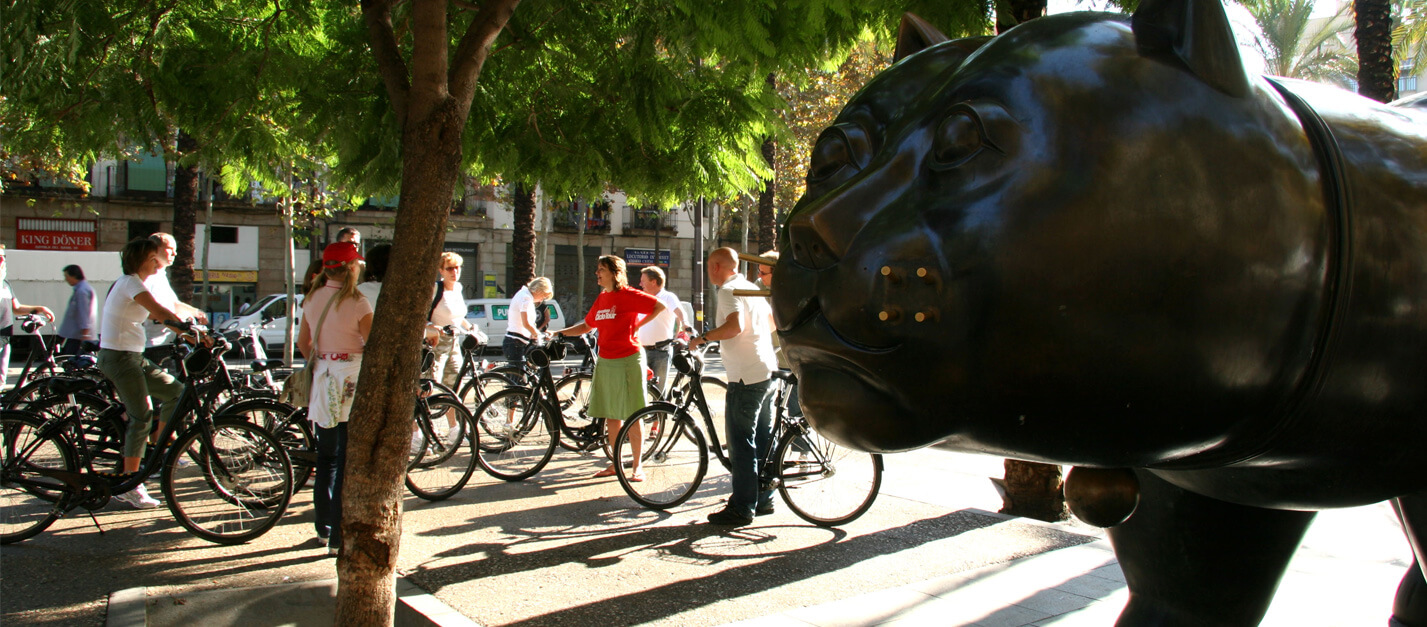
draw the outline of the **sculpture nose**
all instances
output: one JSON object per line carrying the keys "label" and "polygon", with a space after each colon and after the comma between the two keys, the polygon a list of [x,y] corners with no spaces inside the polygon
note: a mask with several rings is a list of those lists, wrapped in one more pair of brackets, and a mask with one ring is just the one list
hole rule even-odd
{"label": "sculpture nose", "polygon": [[794,261],[800,265],[816,270],[826,269],[836,264],[839,259],[833,249],[818,231],[812,212],[796,214],[790,219],[787,231]]}

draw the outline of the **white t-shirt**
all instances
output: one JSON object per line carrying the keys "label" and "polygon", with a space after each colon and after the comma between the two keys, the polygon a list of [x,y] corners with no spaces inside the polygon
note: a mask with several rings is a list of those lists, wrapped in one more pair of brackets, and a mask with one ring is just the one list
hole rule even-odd
{"label": "white t-shirt", "polygon": [[[161,270],[142,282],[142,283],[158,304],[176,313],[179,300],[169,282],[166,272]],[[163,343],[168,336],[169,328],[158,322],[150,321],[141,325],[146,335],[146,345],[151,346],[156,346]]]}
{"label": "white t-shirt", "polygon": [[533,339],[526,328],[519,323],[521,314],[529,316],[525,319],[531,327],[535,327],[536,315],[536,306],[533,296],[528,287],[522,287],[512,299],[509,306],[507,317],[508,322],[506,334],[513,334],[528,340]]}
{"label": "white t-shirt", "polygon": [[100,330],[100,348],[130,352],[143,352],[147,345],[145,330],[141,325],[149,318],[149,311],[134,300],[137,295],[150,292],[144,283],[135,275],[125,275],[116,280],[106,298]]}
{"label": "white t-shirt", "polygon": [[452,289],[443,291],[442,296],[431,314],[431,323],[439,327],[450,325],[460,326],[466,315],[467,309],[463,296],[463,287],[458,281]]}
{"label": "white t-shirt", "polygon": [[381,290],[382,284],[376,281],[367,281],[357,285],[357,290],[366,297],[374,310]]}
{"label": "white t-shirt", "polygon": [[641,345],[650,346],[673,338],[676,331],[676,313],[679,309],[680,304],[678,299],[669,290],[661,288],[655,296],[666,309],[638,331],[638,339]]}
{"label": "white t-shirt", "polygon": [[771,308],[766,298],[758,297],[734,297],[733,290],[754,290],[758,288],[741,274],[736,274],[718,288],[715,326],[722,326],[730,315],[736,314],[742,317],[741,324],[743,331],[733,338],[722,340],[720,350],[728,382],[757,383],[769,379],[777,364],[772,344]]}

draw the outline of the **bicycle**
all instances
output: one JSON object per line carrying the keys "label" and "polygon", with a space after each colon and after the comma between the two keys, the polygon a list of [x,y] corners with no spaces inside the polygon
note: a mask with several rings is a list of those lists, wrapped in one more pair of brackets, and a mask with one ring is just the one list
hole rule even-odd
{"label": "bicycle", "polygon": [[[771,375],[777,385],[772,439],[758,472],[762,490],[777,489],[794,514],[817,526],[831,527],[849,523],[867,512],[879,492],[883,465],[880,455],[850,450],[824,438],[802,418],[787,414],[787,388],[797,380],[791,371],[776,371]],[[643,507],[663,510],[682,504],[695,493],[707,472],[710,448],[726,470],[731,465],[714,425],[702,386],[690,386],[690,393],[680,405],[659,401],[631,415],[615,439],[616,473],[625,492]],[[675,368],[692,378],[698,377],[703,367],[702,359],[682,348],[674,357]],[[630,441],[636,424],[642,426],[641,481],[633,481],[634,442]],[[705,431],[712,435],[714,445],[710,447]],[[703,429],[693,412],[702,417]]]}
{"label": "bicycle", "polygon": [[527,360],[534,369],[534,385],[510,387],[494,394],[478,407],[475,414],[480,434],[476,442],[482,469],[493,476],[508,481],[522,480],[540,471],[549,462],[558,443],[563,439],[571,450],[586,452],[608,447],[603,418],[592,418],[584,411],[588,403],[588,379],[581,373],[566,378],[571,385],[563,394],[551,373],[550,362],[564,358],[572,339],[558,338],[543,347],[534,347],[527,352]]}
{"label": "bicycle", "polygon": [[[228,342],[215,337],[213,345],[196,349],[178,363],[187,380],[174,417],[159,433],[157,443],[149,448],[137,472],[125,474],[106,473],[95,466],[110,459],[96,455],[85,436],[81,412],[75,409],[47,417],[23,410],[0,410],[0,545],[28,539],[48,528],[57,518],[79,508],[87,510],[95,524],[103,532],[92,512],[105,506],[113,496],[133,490],[157,471],[168,508],[186,530],[207,541],[234,545],[260,537],[276,524],[288,507],[293,491],[291,462],[276,438],[264,429],[237,416],[212,415],[198,397],[200,384],[211,377],[226,377],[226,370],[219,367]],[[69,398],[94,388],[94,382],[80,378],[54,378],[47,385],[49,393]],[[196,325],[167,321],[168,325],[194,334],[206,330]],[[104,416],[119,421],[123,405],[111,404]]]}
{"label": "bicycle", "polygon": [[102,382],[112,394],[112,387],[97,368],[93,354],[95,343],[85,342],[82,346],[86,352],[63,359],[59,358],[60,342],[46,343],[43,336],[34,332],[47,324],[47,319],[39,314],[28,314],[18,318],[15,323],[26,333],[34,335],[39,347],[30,349],[24,367],[11,388],[0,396],[0,407],[7,409],[26,409],[28,404],[40,399],[44,388],[44,381],[63,372],[68,376],[78,376]]}

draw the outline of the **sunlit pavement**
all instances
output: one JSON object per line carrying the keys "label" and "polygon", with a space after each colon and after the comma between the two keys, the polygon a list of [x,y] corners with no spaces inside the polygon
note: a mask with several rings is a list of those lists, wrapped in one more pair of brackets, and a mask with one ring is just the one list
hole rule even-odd
{"label": "sunlit pavement", "polygon": [[[812,527],[783,509],[738,531],[712,527],[702,522],[727,493],[727,475],[716,463],[695,499],[667,513],[638,509],[613,480],[589,478],[604,463],[561,450],[550,467],[525,483],[501,483],[479,473],[455,499],[435,504],[407,497],[399,571],[429,610],[487,625],[718,625],[728,623],[763,625],[1110,625],[1125,601],[1123,581],[1102,533],[1083,525],[1035,523],[991,514],[1001,503],[987,478],[1001,474],[1001,460],[928,449],[889,457],[882,494],[867,516],[837,531]],[[39,537],[0,549],[0,621],[6,624],[103,625],[112,592],[137,590],[151,625],[208,624],[323,624],[320,619],[287,620],[284,616],[329,617],[334,563],[312,539],[310,492],[302,492],[279,527],[251,544],[225,548],[194,539],[172,522],[166,509],[133,512],[112,504],[96,514],[103,536],[83,513],[60,521]],[[1264,625],[1384,625],[1397,584],[1411,555],[1387,505],[1320,513],[1282,586]],[[269,597],[248,589],[264,585]]]}

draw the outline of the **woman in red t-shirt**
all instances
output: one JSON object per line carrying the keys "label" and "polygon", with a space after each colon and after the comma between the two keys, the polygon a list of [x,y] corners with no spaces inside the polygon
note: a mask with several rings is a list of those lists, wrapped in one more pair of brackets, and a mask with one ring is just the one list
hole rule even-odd
{"label": "woman in red t-shirt", "polygon": [[[613,255],[599,257],[596,272],[597,281],[602,290],[583,322],[555,332],[566,336],[579,335],[594,330],[598,331],[598,358],[592,380],[588,415],[595,418],[605,418],[611,450],[625,418],[646,406],[645,389],[645,367],[643,353],[635,338],[636,331],[662,313],[665,308],[656,298],[640,290],[628,287],[625,261]],[[635,427],[631,437],[634,466],[630,481],[643,481],[641,462],[642,433]],[[617,468],[612,464],[594,476],[606,477],[615,475]]]}

